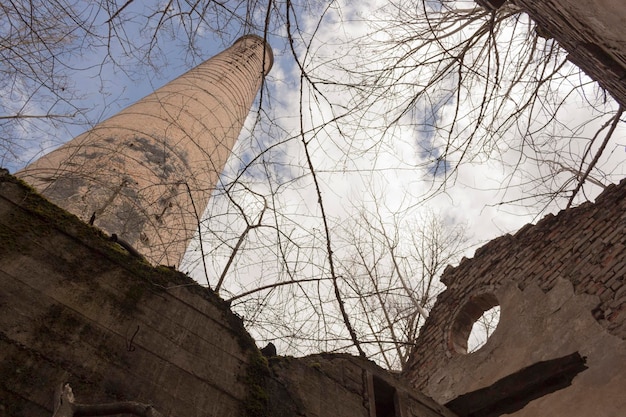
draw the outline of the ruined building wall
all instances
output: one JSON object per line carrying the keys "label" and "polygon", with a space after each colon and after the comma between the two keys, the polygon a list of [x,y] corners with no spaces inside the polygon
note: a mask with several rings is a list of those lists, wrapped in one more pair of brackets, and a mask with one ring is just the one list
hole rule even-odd
{"label": "ruined building wall", "polygon": [[48,417],[52,415],[54,388],[61,382],[68,381],[76,392],[78,402],[91,403],[130,400],[152,404],[166,416],[237,416],[247,414],[247,407],[255,408],[255,377],[258,373],[259,352],[240,321],[219,298],[181,274],[165,267],[154,268],[128,253],[97,230],[51,204],[8,175],[0,175],[0,413],[4,417],[19,416]]}
{"label": "ruined building wall", "polygon": [[268,384],[269,406],[272,416],[343,417],[457,417],[454,413],[412,388],[399,376],[384,370],[366,359],[345,354],[319,354],[301,358],[285,357],[269,357],[269,366],[272,377]]}
{"label": "ruined building wall", "polygon": [[345,355],[322,354],[303,358],[279,357],[263,358],[238,317],[231,313],[226,303],[182,274],[165,267],[154,267],[131,255],[97,230],[48,202],[13,177],[4,174],[0,179],[0,340],[0,417],[50,417],[53,413],[53,394],[58,383],[69,381],[80,403],[107,403],[119,401],[135,401],[152,405],[165,416],[330,417],[457,417],[453,413],[410,387],[405,381],[364,359]]}
{"label": "ruined building wall", "polygon": [[[444,404],[463,394],[490,386],[503,378],[538,362],[559,358],[577,352],[586,359],[587,369],[574,376],[571,386],[546,395],[531,402],[513,415],[519,416],[552,415],[585,416],[606,416],[621,415],[626,407],[626,398],[623,394],[626,384],[626,284],[626,179],[618,185],[611,185],[592,203],[547,216],[535,225],[527,225],[514,235],[506,235],[494,240],[477,250],[473,259],[464,259],[457,268],[448,267],[441,280],[448,287],[438,298],[429,318],[422,329],[406,375],[418,389]],[[473,353],[467,353],[467,339],[473,324],[482,313],[495,305],[500,305],[501,315],[498,327],[482,348]]]}
{"label": "ruined building wall", "polygon": [[[453,413],[416,391],[400,379],[365,360],[344,355],[327,355],[305,358],[263,358],[239,320],[217,296],[171,268],[150,266],[141,254],[154,263],[178,264],[262,80],[262,69],[271,67],[271,53],[261,38],[250,36],[240,39],[234,46],[18,173],[51,200],[79,216],[75,217],[42,198],[37,192],[8,174],[0,173],[0,395],[0,417],[52,416],[54,390],[62,382],[70,382],[79,403],[106,403],[129,400],[152,405],[165,416],[336,417],[457,417]],[[96,228],[84,223],[94,213]]]}
{"label": "ruined building wall", "polygon": [[32,164],[17,174],[50,200],[87,222],[93,215],[95,225],[110,234],[115,234],[133,246],[154,264],[178,266],[202,215],[220,174],[242,127],[265,74],[271,69],[273,59],[270,47],[259,36],[249,35],[241,38],[231,47],[200,65]]}
{"label": "ruined building wall", "polygon": [[541,0],[514,0],[516,4],[520,5],[543,30],[544,36],[554,37],[564,49],[568,51],[568,59],[579,67],[589,76],[595,80],[613,96],[622,106],[626,106],[626,33],[623,29],[626,25],[626,7],[623,0]]}
{"label": "ruined building wall", "polygon": [[[503,380],[523,386],[520,375],[533,366],[579,353],[586,361],[586,369],[555,391],[544,393],[519,406],[511,415],[526,416],[550,414],[580,416],[604,416],[621,415],[626,407],[623,391],[626,387],[626,259],[626,181],[618,185],[609,187],[596,201],[543,219],[536,226],[528,225],[512,236],[508,235],[498,238],[479,249],[472,260],[463,260],[457,268],[448,268],[441,279],[448,287],[440,296],[420,335],[406,374],[415,386],[441,403],[456,402],[485,389],[502,388]],[[594,0],[582,2],[574,0],[508,0],[522,8],[536,22],[541,36],[554,39],[569,53],[568,58],[610,93],[622,106],[626,105],[626,8],[622,0]],[[486,344],[475,353],[467,353],[467,339],[473,324],[482,313],[495,305],[501,308],[500,324]],[[478,0],[482,6],[493,10],[505,4],[507,0]]]}
{"label": "ruined building wall", "polygon": [[[626,25],[626,8],[623,0],[508,0],[522,8],[537,23],[541,36],[555,39],[568,53],[568,59],[601,85],[621,106],[626,106],[626,33],[623,29]],[[479,4],[491,10],[501,7],[507,0],[476,0]]]}

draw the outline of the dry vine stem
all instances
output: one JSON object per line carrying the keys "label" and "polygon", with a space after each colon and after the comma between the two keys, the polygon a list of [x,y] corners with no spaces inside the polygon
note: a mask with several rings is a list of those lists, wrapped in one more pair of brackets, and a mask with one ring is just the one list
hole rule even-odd
{"label": "dry vine stem", "polygon": [[75,403],[75,398],[71,386],[67,383],[62,383],[57,388],[55,394],[54,417],[100,416],[120,414],[131,414],[144,417],[162,417],[164,416],[151,405],[131,401],[99,404],[81,404]]}

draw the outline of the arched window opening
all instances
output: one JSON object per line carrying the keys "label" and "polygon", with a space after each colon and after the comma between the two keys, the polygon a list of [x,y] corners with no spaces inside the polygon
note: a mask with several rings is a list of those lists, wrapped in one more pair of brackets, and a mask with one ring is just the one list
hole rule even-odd
{"label": "arched window opening", "polygon": [[469,353],[475,352],[484,346],[497,327],[500,316],[500,306],[498,305],[484,312],[478,320],[473,325],[468,340],[468,345],[467,349]]}
{"label": "arched window opening", "polygon": [[456,316],[452,325],[449,339],[449,346],[452,351],[458,353],[465,354],[474,352],[484,346],[497,327],[500,315],[500,309],[499,302],[493,293],[484,293],[477,296],[471,297],[459,311]]}

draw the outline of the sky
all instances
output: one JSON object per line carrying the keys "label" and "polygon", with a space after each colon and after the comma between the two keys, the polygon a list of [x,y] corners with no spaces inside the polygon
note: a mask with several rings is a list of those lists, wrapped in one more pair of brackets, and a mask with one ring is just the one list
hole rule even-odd
{"label": "sky", "polygon": [[[408,7],[404,1],[346,1],[326,2],[296,2],[288,20],[281,8],[271,23],[268,38],[276,61],[266,80],[262,108],[257,100],[222,177],[223,184],[242,177],[247,187],[234,187],[233,195],[246,214],[237,213],[218,187],[203,220],[203,244],[211,248],[202,264],[197,241],[191,245],[184,270],[203,284],[215,285],[247,223],[257,222],[266,201],[271,200],[273,220],[263,217],[268,226],[249,233],[242,252],[237,254],[221,294],[225,299],[277,280],[328,276],[327,243],[318,197],[305,152],[309,151],[330,229],[336,266],[349,269],[355,253],[352,237],[363,232],[364,219],[374,220],[399,238],[398,250],[408,259],[413,251],[414,237],[429,216],[435,216],[448,230],[465,229],[465,237],[457,255],[471,257],[476,248],[490,240],[565,207],[566,199],[552,200],[543,192],[560,188],[572,174],[566,171],[550,176],[558,166],[579,167],[573,157],[584,153],[598,127],[609,120],[601,111],[616,108],[610,101],[604,106],[597,87],[567,63],[560,67],[552,83],[542,87],[527,119],[511,124],[507,118],[527,102],[526,83],[515,83],[517,57],[527,55],[529,22],[523,17],[509,19],[500,26],[499,54],[486,56],[480,44],[465,55],[467,74],[446,73],[440,45],[424,43],[423,13],[440,11],[442,2],[426,2],[426,9]],[[68,60],[68,85],[81,99],[73,101],[80,114],[70,121],[26,120],[12,127],[12,134],[21,141],[17,158],[5,156],[0,162],[13,172],[33,158],[79,134],[91,124],[103,120],[233,43],[242,34],[258,30],[227,18],[196,20],[177,14],[185,10],[174,1],[151,54],[130,53],[126,44],[83,44]],[[232,303],[259,341],[275,341],[291,336],[296,342],[282,342],[278,350],[294,354],[345,348],[349,343],[338,319],[333,293],[328,285],[313,284],[317,305],[296,289],[260,292]],[[156,22],[140,19],[153,5],[137,0],[119,15],[127,20],[125,36],[144,47],[151,42]],[[626,141],[611,140],[596,173],[604,183],[619,181],[625,174]],[[23,109],[45,115],[45,100],[29,100],[23,88],[2,89],[2,109],[7,112]],[[552,41],[540,39],[540,50],[558,57],[544,65],[536,54],[529,57],[530,66],[549,72],[561,60]],[[454,24],[456,35],[445,41],[464,42],[484,19],[473,25]],[[594,198],[602,189],[589,184],[576,202]],[[262,28],[266,11],[262,6],[247,13]],[[473,2],[446,2],[447,7],[474,8]],[[307,343],[317,332],[325,332],[324,342]],[[281,243],[266,245],[279,236],[272,226],[280,226]],[[356,320],[364,335],[373,328]],[[349,299],[346,303],[357,311],[364,307]],[[500,71],[497,83],[483,81],[494,78],[491,71]],[[284,328],[270,330],[267,323],[280,323]],[[95,15],[94,21],[102,24],[108,15]],[[478,117],[486,121],[476,129],[472,124]],[[493,104],[480,104],[485,96],[494,98]],[[293,45],[285,41],[287,31],[293,34]],[[622,122],[615,137],[623,137],[624,126]],[[599,139],[590,148],[590,156],[597,150]],[[304,68],[309,79],[302,80],[300,68]],[[353,295],[352,288],[345,287],[346,295]],[[257,163],[246,165],[261,153]]]}

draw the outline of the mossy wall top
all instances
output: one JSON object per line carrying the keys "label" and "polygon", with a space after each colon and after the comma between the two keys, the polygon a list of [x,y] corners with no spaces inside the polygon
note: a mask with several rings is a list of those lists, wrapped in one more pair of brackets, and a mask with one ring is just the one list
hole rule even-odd
{"label": "mossy wall top", "polygon": [[249,357],[258,351],[237,317],[233,315],[219,298],[181,274],[166,268],[154,268],[129,254],[103,234],[49,203],[10,175],[1,175],[0,180],[0,414],[8,416],[52,416],[54,389],[58,383],[66,381],[72,385],[78,402],[87,403],[131,400],[154,404],[164,415],[191,416],[239,416],[248,395],[245,379]]}

